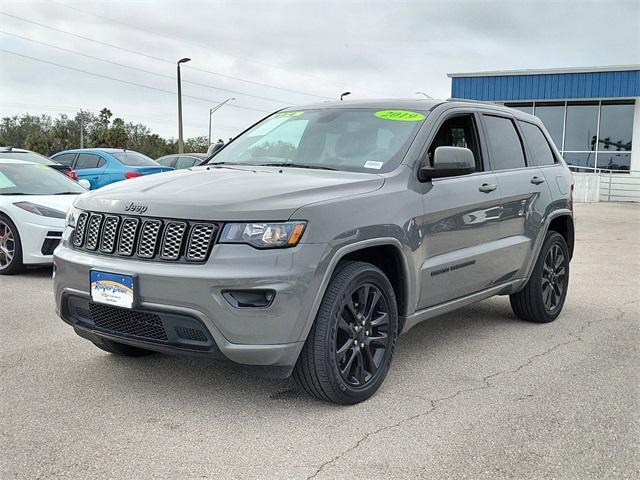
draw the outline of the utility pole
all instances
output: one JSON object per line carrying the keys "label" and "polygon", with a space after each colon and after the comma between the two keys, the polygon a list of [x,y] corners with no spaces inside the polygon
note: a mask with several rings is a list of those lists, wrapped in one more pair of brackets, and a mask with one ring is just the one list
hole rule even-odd
{"label": "utility pole", "polygon": [[183,63],[189,62],[190,58],[184,58],[180,59],[177,63],[177,81],[178,103],[178,153],[184,153],[183,131],[182,114],[181,84],[181,74],[180,65]]}
{"label": "utility pole", "polygon": [[79,120],[80,130],[80,147],[81,149],[84,148],[84,144],[83,125],[83,112],[81,108],[80,110]]}
{"label": "utility pole", "polygon": [[211,117],[214,112],[220,108],[225,104],[233,100],[235,100],[235,97],[231,97],[218,104],[216,107],[210,108],[209,113],[209,122],[208,141],[208,145],[211,145],[211,139],[212,133],[211,129],[212,125],[212,121]]}

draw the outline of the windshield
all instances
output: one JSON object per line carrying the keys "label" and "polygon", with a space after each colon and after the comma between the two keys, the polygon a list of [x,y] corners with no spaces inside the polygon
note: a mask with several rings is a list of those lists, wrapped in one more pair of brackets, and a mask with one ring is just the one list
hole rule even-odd
{"label": "windshield", "polygon": [[240,136],[212,158],[211,164],[223,163],[238,164],[271,164],[280,165],[295,164],[316,168],[373,172],[388,171],[398,165],[426,116],[426,112],[396,110],[353,109],[333,109],[301,111],[283,111],[270,116]]}
{"label": "windshield", "polygon": [[0,152],[0,159],[14,159],[32,162],[47,165],[54,165],[57,163],[42,155],[38,154],[34,152],[26,152],[10,151],[8,152]]}
{"label": "windshield", "polygon": [[129,166],[160,166],[157,162],[147,156],[134,151],[124,151],[120,152],[109,152],[112,156],[119,160],[122,164]]}
{"label": "windshield", "polygon": [[87,191],[74,181],[55,170],[43,165],[12,163],[0,163],[0,195],[13,195],[17,194],[32,195],[79,194]]}

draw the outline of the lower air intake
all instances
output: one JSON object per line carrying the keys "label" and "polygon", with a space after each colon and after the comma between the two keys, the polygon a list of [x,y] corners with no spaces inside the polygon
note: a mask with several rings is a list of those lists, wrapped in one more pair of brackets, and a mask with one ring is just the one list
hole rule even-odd
{"label": "lower air intake", "polygon": [[90,303],[89,308],[91,316],[96,327],[105,330],[120,334],[128,335],[161,341],[167,341],[168,339],[163,323],[158,315],[151,313],[125,309],[94,303]]}

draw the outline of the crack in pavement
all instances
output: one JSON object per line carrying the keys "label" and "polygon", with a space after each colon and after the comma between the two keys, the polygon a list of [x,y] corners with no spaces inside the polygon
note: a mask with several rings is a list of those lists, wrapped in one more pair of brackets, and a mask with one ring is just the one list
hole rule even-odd
{"label": "crack in pavement", "polygon": [[[319,466],[314,473],[307,477],[307,480],[311,480],[317,477],[322,471],[326,467],[338,461],[349,453],[359,448],[361,444],[371,437],[388,430],[396,428],[403,424],[431,414],[438,408],[438,404],[452,399],[462,394],[491,388],[495,385],[490,382],[494,379],[505,374],[515,374],[539,359],[564,346],[583,341],[582,335],[584,331],[592,325],[595,321],[591,320],[582,325],[576,332],[570,332],[566,333],[573,339],[558,343],[554,345],[542,352],[527,358],[525,362],[513,369],[504,370],[487,375],[481,379],[482,385],[459,390],[451,395],[434,399],[414,395],[392,394],[402,396],[406,398],[417,399],[429,402],[431,407],[427,410],[402,419],[397,422],[367,433],[355,442],[355,444],[326,461]],[[620,319],[628,313],[618,307],[613,307],[619,313],[611,320],[615,321]],[[621,305],[621,307],[640,301],[639,299]]]}

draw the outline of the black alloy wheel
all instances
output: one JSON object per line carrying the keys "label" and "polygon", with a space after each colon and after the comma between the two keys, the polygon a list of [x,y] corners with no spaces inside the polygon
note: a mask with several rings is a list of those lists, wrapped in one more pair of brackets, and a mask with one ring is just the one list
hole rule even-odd
{"label": "black alloy wheel", "polygon": [[338,320],[336,334],[336,361],[341,375],[345,382],[354,387],[362,387],[372,380],[380,368],[389,344],[388,328],[389,324],[389,312],[388,307],[380,289],[371,283],[367,283],[358,286],[346,297]]}

